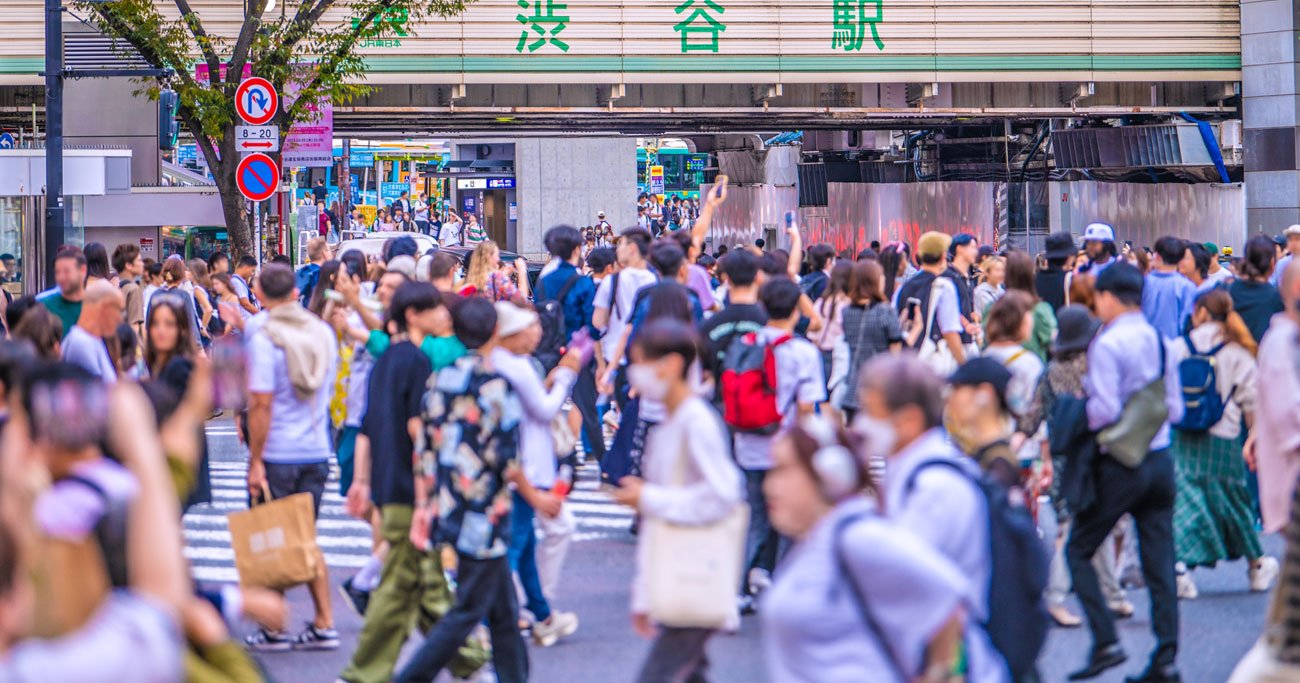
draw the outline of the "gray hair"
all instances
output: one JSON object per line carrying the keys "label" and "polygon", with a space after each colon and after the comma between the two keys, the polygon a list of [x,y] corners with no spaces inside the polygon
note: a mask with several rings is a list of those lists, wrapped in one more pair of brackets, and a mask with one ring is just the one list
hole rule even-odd
{"label": "gray hair", "polygon": [[867,392],[877,392],[882,398],[891,414],[911,405],[920,409],[925,419],[927,428],[933,428],[942,424],[944,405],[943,395],[944,381],[928,366],[911,353],[895,354],[877,354],[859,370],[859,395],[865,397]]}

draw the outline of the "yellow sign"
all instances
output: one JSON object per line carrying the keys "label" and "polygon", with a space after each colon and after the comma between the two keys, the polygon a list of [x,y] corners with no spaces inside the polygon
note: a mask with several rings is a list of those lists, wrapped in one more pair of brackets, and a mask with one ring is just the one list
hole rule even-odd
{"label": "yellow sign", "polygon": [[649,167],[649,192],[654,195],[663,195],[665,192],[664,177],[664,167],[659,165]]}

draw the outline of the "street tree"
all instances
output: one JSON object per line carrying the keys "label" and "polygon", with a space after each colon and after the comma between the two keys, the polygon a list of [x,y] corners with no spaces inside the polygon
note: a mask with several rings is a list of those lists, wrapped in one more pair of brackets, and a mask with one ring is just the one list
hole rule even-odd
{"label": "street tree", "polygon": [[[425,19],[460,14],[471,0],[280,0],[281,9],[268,11],[274,0],[240,0],[246,7],[237,31],[208,29],[229,20],[229,8],[204,10],[213,17],[202,16],[185,0],[73,0],[73,4],[105,35],[123,41],[155,68],[173,70],[167,85],[179,95],[178,117],[186,129],[192,134],[213,175],[221,199],[232,250],[237,256],[253,253],[254,246],[249,213],[236,185],[236,168],[239,162],[234,129],[240,123],[234,104],[235,90],[247,71],[270,81],[282,95],[281,105],[272,123],[280,128],[282,145],[292,125],[311,122],[324,102],[343,105],[373,91],[365,82],[366,63],[358,48],[368,43],[401,36]],[[162,86],[156,81],[140,89],[137,94],[157,99]],[[194,65],[205,64],[207,79],[200,79]],[[282,97],[287,88],[293,99]]]}

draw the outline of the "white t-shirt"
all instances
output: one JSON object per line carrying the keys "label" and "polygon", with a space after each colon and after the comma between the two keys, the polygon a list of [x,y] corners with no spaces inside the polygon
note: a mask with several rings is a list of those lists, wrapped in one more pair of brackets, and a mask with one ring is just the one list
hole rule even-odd
{"label": "white t-shirt", "polygon": [[107,383],[114,383],[117,379],[117,371],[108,353],[104,340],[89,333],[79,325],[74,325],[62,341],[61,346],[61,354],[64,361],[77,365],[97,376]]}
{"label": "white t-shirt", "polygon": [[[803,338],[796,336],[774,349],[777,376],[776,387],[777,408],[783,415],[781,428],[777,435],[766,435],[740,433],[735,436],[735,453],[737,463],[746,470],[768,470],[773,466],[771,447],[776,436],[793,426],[798,418],[797,403],[815,404],[827,400],[827,395],[821,354],[815,345]],[[764,343],[769,343],[790,333],[769,326],[761,329],[757,334]]]}
{"label": "white t-shirt", "polygon": [[457,246],[461,244],[462,223],[454,219],[443,221],[439,235],[440,244],[444,247]]}
{"label": "white t-shirt", "polygon": [[263,454],[266,463],[292,464],[313,463],[327,461],[331,452],[328,430],[331,389],[337,368],[337,346],[329,345],[331,356],[326,373],[327,382],[308,401],[298,399],[290,380],[284,351],[275,345],[262,333],[260,324],[256,333],[251,334],[247,343],[249,383],[250,393],[272,393],[270,428]]}
{"label": "white t-shirt", "polygon": [[632,307],[638,291],[657,282],[657,277],[645,268],[625,268],[617,274],[618,290],[616,297],[617,307],[611,304],[611,288],[616,276],[611,275],[602,280],[594,298],[594,308],[605,308],[609,310],[609,322],[600,342],[606,361],[612,361],[616,348],[624,333],[628,320],[633,315]]}
{"label": "white t-shirt", "polygon": [[[252,297],[249,286],[243,278],[237,275],[231,274],[231,284],[238,299],[252,301]],[[253,315],[246,310],[241,303],[238,307],[242,318],[246,321]]]}

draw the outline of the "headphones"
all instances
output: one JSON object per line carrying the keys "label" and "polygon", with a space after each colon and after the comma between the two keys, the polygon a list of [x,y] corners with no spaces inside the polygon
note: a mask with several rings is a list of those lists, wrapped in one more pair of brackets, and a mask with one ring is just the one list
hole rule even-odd
{"label": "headphones", "polygon": [[818,443],[818,450],[814,453],[811,464],[820,485],[821,492],[829,501],[836,502],[855,492],[861,484],[857,459],[851,451],[839,442],[835,426],[826,418],[818,416],[810,416],[801,422],[802,429]]}

